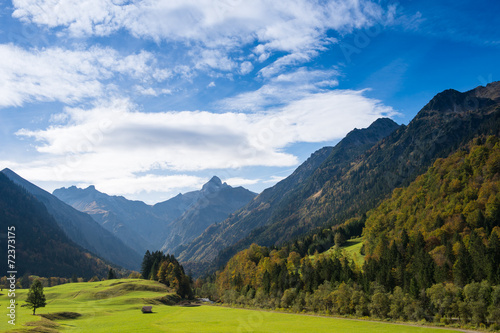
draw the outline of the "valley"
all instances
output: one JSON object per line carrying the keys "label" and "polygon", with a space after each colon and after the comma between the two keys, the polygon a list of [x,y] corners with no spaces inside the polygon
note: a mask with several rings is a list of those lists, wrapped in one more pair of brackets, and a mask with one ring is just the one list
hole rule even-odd
{"label": "valley", "polygon": [[[220,306],[198,305],[193,307],[183,306],[174,306],[162,304],[164,298],[169,295],[164,285],[152,281],[122,279],[98,282],[72,283],[44,289],[48,300],[47,307],[39,309],[39,316],[32,316],[29,310],[18,307],[18,320],[15,327],[10,327],[4,321],[0,321],[0,331],[5,332],[92,332],[178,332],[292,332],[332,332],[370,332],[375,331],[385,333],[399,332],[416,333],[434,333],[452,331],[422,326],[404,326],[381,322],[358,321],[347,319],[242,309],[234,309]],[[144,305],[152,305],[153,313],[143,314],[140,309]],[[21,290],[17,296],[20,301],[27,293]],[[4,302],[7,295],[0,295],[0,302]]]}
{"label": "valley", "polygon": [[[0,205],[2,219],[14,224],[24,237],[19,242],[19,261],[26,263],[19,269],[19,296],[40,276],[44,279],[50,306],[60,312],[68,305],[79,308],[80,316],[68,319],[40,319],[40,323],[56,331],[80,327],[82,331],[104,331],[110,327],[123,331],[134,331],[145,325],[148,331],[184,331],[197,327],[206,331],[229,331],[240,330],[270,332],[292,329],[298,333],[310,326],[320,333],[332,324],[339,331],[359,330],[396,331],[403,326],[301,315],[305,314],[431,324],[468,329],[487,328],[494,331],[500,329],[500,149],[500,82],[466,91],[445,90],[428,102],[408,125],[399,125],[387,118],[378,119],[367,128],[351,130],[337,145],[317,150],[289,176],[258,195],[242,187],[233,187],[214,176],[198,190],[177,195],[166,201],[151,205],[98,191],[95,186],[59,188],[50,194],[6,168],[0,174]],[[181,307],[198,297],[208,298],[225,306]],[[159,310],[150,316],[139,313],[137,305],[152,304]],[[242,328],[240,318],[253,318],[263,325],[258,327]],[[434,329],[404,325],[407,332]],[[21,323],[28,322],[21,309]],[[83,310],[84,303],[96,310]]]}

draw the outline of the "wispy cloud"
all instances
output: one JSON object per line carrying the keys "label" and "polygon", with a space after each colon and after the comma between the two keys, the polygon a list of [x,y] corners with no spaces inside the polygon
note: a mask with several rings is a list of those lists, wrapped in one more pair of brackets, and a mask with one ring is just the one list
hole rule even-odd
{"label": "wispy cloud", "polygon": [[226,98],[218,102],[219,106],[227,110],[254,111],[261,111],[270,108],[286,105],[295,100],[299,100],[308,96],[314,93],[325,92],[324,88],[331,88],[338,85],[337,77],[339,76],[339,72],[335,69],[325,70],[312,70],[304,67],[299,68],[266,80],[266,83],[256,90],[241,93],[232,97]]}
{"label": "wispy cloud", "polygon": [[[386,24],[394,18],[390,10],[381,6],[377,0],[359,0],[355,1],[333,0],[325,2],[313,2],[305,0],[285,1],[259,0],[253,1],[231,0],[186,0],[117,2],[109,0],[67,0],[57,3],[46,0],[14,0],[14,17],[24,21],[51,28],[57,28],[64,33],[74,37],[108,36],[123,29],[138,38],[148,38],[158,42],[169,41],[185,43],[197,47],[200,51],[194,54],[194,63],[199,67],[229,71],[238,67],[243,75],[252,71],[251,61],[264,61],[271,53],[278,52],[286,53],[260,73],[267,77],[279,72],[285,67],[308,62],[335,40],[327,36],[327,32],[332,30],[343,33],[382,22]],[[241,51],[244,46],[251,47],[242,59]]]}
{"label": "wispy cloud", "polygon": [[116,87],[110,80],[121,77],[125,77],[133,82],[146,83],[150,84],[166,80],[171,74],[170,70],[159,67],[154,56],[150,53],[143,51],[137,54],[121,55],[115,50],[108,48],[93,47],[87,50],[69,50],[60,48],[36,49],[27,50],[8,44],[0,44],[0,96],[0,107],[11,106],[21,106],[27,102],[38,101],[58,101],[69,104],[83,101],[90,98],[99,98],[106,94],[113,94]]}

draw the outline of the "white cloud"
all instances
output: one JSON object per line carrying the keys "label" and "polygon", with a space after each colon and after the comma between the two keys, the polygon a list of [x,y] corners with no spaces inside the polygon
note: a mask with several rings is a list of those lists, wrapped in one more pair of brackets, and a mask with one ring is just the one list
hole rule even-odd
{"label": "white cloud", "polygon": [[[120,99],[88,109],[66,108],[62,115],[53,116],[54,124],[45,129],[37,130],[18,130],[17,136],[36,139],[35,145],[41,156],[23,167],[32,180],[45,181],[51,180],[102,185],[111,193],[125,192],[129,184],[139,191],[157,190],[154,176],[136,176],[160,173],[197,171],[211,169],[229,169],[250,166],[295,166],[299,162],[295,156],[285,151],[286,147],[296,142],[320,142],[338,139],[355,127],[366,127],[377,118],[393,114],[393,110],[377,101],[363,96],[363,91],[338,90],[311,94],[271,111],[248,114],[232,112],[214,113],[203,111],[162,112],[158,113],[138,112],[133,104],[126,100]],[[146,182],[143,187],[138,179]]]}
{"label": "white cloud", "polygon": [[[273,75],[285,67],[309,61],[330,44],[338,41],[327,36],[329,29],[344,33],[359,28],[371,26],[376,23],[386,24],[395,20],[394,7],[384,8],[376,0],[334,0],[323,2],[313,2],[306,0],[281,1],[265,0],[246,1],[238,0],[166,0],[162,1],[146,0],[140,1],[84,0],[63,0],[56,2],[49,0],[12,0],[15,9],[13,16],[21,20],[52,28],[59,28],[73,36],[107,36],[122,29],[139,38],[148,38],[157,41],[174,41],[196,46],[200,49],[201,59],[192,59],[199,68],[210,68],[225,71],[233,70],[238,67],[243,75],[252,71],[248,60],[253,53],[261,62],[268,58],[270,54],[277,52],[286,53],[266,69],[260,71],[263,76]],[[232,53],[236,52],[240,58],[244,46],[252,47],[246,54],[248,59],[236,62],[232,57]]]}
{"label": "white cloud", "polygon": [[92,98],[99,98],[106,94],[113,94],[116,87],[108,81],[119,76],[121,76],[144,83],[161,82],[170,76],[170,72],[165,69],[159,68],[153,55],[143,51],[137,54],[123,56],[113,49],[94,47],[83,51],[55,48],[26,50],[9,44],[0,44],[0,98],[0,107],[11,106],[21,106],[27,102],[38,101],[59,101],[70,104]]}
{"label": "white cloud", "polygon": [[243,75],[245,75],[249,73],[253,70],[254,67],[251,62],[247,61],[246,61],[242,63],[241,62],[240,69],[240,73]]}
{"label": "white cloud", "polygon": [[250,179],[238,177],[234,177],[232,178],[224,179],[223,181],[227,183],[229,185],[235,187],[239,186],[252,185],[256,184],[262,181],[260,180],[262,179]]}
{"label": "white cloud", "polygon": [[237,64],[221,51],[217,50],[210,49],[210,50],[198,50],[190,52],[193,54],[198,54],[199,52],[199,57],[195,56],[195,63],[196,61],[195,67],[198,69],[202,69],[206,68],[215,69],[227,72],[232,70],[237,67]]}
{"label": "white cloud", "polygon": [[[148,175],[133,177],[114,178],[99,180],[97,188],[103,192],[112,195],[137,194],[143,192],[165,192],[178,193],[181,191],[186,189],[199,188],[203,185],[205,180],[199,177],[190,175],[158,175],[148,174]],[[88,183],[79,183],[78,187],[86,187],[94,184]]]}
{"label": "white cloud", "polygon": [[[279,75],[273,78],[269,79],[267,83],[263,85],[257,90],[241,93],[233,97],[227,98],[218,102],[221,107],[228,110],[255,111],[260,111],[269,108],[274,108],[280,105],[285,105],[295,100],[299,100],[313,93],[324,92],[324,88],[338,85],[336,78],[340,73],[335,70],[311,70],[302,67],[288,73]],[[325,82],[329,82],[328,86]]]}
{"label": "white cloud", "polygon": [[216,85],[214,81],[211,82],[206,86],[210,88],[211,87],[215,87]]}

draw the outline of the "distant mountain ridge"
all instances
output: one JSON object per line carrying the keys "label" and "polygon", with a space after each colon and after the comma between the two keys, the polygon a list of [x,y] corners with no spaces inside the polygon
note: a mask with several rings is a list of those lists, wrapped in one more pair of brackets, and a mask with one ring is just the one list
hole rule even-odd
{"label": "distant mountain ridge", "polygon": [[90,186],[84,189],[77,188],[75,185],[68,188],[57,189],[52,193],[61,200],[79,211],[89,214],[92,218],[102,226],[142,255],[148,250],[153,250],[154,244],[159,244],[162,240],[160,235],[166,232],[166,227],[163,219],[159,218],[151,212],[151,207],[141,201],[137,201],[129,200],[121,196],[110,196],[97,190],[94,186]]}
{"label": "distant mountain ridge", "polygon": [[223,220],[254,198],[256,194],[242,187],[232,187],[222,181],[216,175],[204,185],[201,190],[180,194],[166,201],[151,206],[139,201],[132,201],[120,196],[110,196],[96,190],[93,185],[83,190],[75,187],[57,189],[52,193],[58,198],[77,209],[88,214],[101,225],[140,253],[150,250],[154,251],[161,249],[167,252],[172,252],[174,248],[197,237],[210,225]]}
{"label": "distant mountain ridge", "polygon": [[88,215],[77,210],[63,202],[51,194],[24,179],[9,169],[5,169],[1,172],[12,181],[26,190],[44,204],[48,211],[55,219],[58,224],[70,239],[84,248],[99,256],[125,268],[137,270],[140,266],[141,260],[141,256],[113,235],[105,230]]}
{"label": "distant mountain ridge", "polygon": [[226,219],[232,213],[249,203],[257,194],[241,187],[234,188],[222,182],[219,178],[214,176],[209,182],[205,184],[200,192],[200,198],[189,207],[181,216],[171,223],[170,228],[170,237],[167,238],[162,248],[163,251],[173,253],[176,247],[183,245],[191,241],[197,237],[208,227],[212,225],[216,222],[220,222]]}

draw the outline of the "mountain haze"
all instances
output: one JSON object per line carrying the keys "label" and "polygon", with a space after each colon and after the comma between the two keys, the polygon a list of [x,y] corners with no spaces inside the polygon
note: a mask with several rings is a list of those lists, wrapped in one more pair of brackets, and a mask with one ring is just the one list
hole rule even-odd
{"label": "mountain haze", "polygon": [[167,226],[164,220],[152,213],[150,206],[141,201],[137,201],[129,200],[121,196],[110,196],[97,190],[93,185],[85,189],[81,189],[73,186],[68,188],[57,189],[52,193],[61,200],[79,211],[87,213],[97,222],[102,226],[142,255],[147,250],[154,250],[165,240],[161,237],[167,232]]}
{"label": "mountain haze", "polygon": [[256,194],[241,187],[231,187],[215,176],[204,185],[201,190],[180,194],[168,200],[151,206],[139,201],[133,201],[120,196],[112,196],[99,192],[93,185],[83,190],[75,187],[57,189],[52,193],[63,201],[75,208],[90,215],[96,221],[138,252],[143,253],[147,250],[155,251],[161,249],[167,252],[172,252],[174,248],[197,237],[210,225],[225,219],[233,212],[248,203]]}
{"label": "mountain haze", "polygon": [[238,187],[234,188],[222,182],[219,178],[214,176],[209,182],[205,184],[199,194],[199,199],[190,206],[181,216],[171,223],[170,228],[171,231],[162,248],[166,252],[172,253],[177,246],[185,244],[197,237],[208,227],[216,222],[220,222],[226,219],[230,214],[244,206],[256,196],[256,194],[242,187]]}

